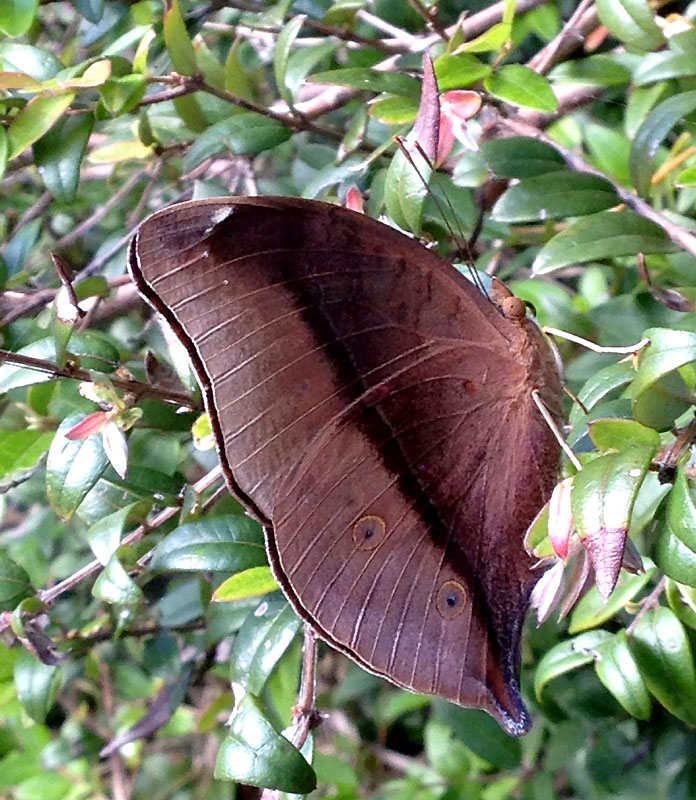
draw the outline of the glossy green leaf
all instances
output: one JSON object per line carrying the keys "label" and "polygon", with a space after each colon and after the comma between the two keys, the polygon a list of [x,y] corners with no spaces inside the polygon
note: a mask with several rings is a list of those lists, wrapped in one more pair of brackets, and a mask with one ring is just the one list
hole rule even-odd
{"label": "glossy green leaf", "polygon": [[9,557],[4,551],[0,549],[0,611],[9,611],[13,609],[24,599],[32,595],[32,586],[28,575],[24,569],[13,561]]}
{"label": "glossy green leaf", "polygon": [[188,150],[184,160],[184,170],[189,171],[211,156],[227,150],[232,154],[252,156],[281,144],[290,138],[292,132],[280,123],[261,114],[250,112],[232,116],[209,127]]}
{"label": "glossy green leaf", "polygon": [[418,112],[419,102],[415,97],[409,97],[401,95],[384,95],[374,101],[369,106],[369,114],[373,117],[387,124],[393,125],[413,122],[416,118]]}
{"label": "glossy green leaf", "polygon": [[[175,70],[181,75],[197,75],[198,69],[195,52],[186,28],[178,0],[172,0],[164,16],[164,42]],[[179,115],[188,128],[195,132],[200,132],[206,129],[208,124],[196,97],[189,95],[175,98],[174,103]]]}
{"label": "glossy green leaf", "polygon": [[648,51],[656,49],[664,43],[664,37],[654,18],[654,14],[647,0],[597,0],[597,12],[601,21],[615,37],[627,45],[636,49]]}
{"label": "glossy green leaf", "polygon": [[629,163],[631,143],[626,135],[606,125],[590,124],[583,126],[583,134],[592,158],[592,164],[609,177],[626,186],[630,185],[630,178]]}
{"label": "glossy green leaf", "polygon": [[687,547],[696,553],[696,504],[684,469],[679,468],[667,503],[667,518],[674,534]]}
{"label": "glossy green leaf", "polygon": [[503,67],[497,72],[484,79],[484,85],[487,91],[495,97],[499,99],[517,106],[527,107],[548,113],[554,112],[558,106],[558,102],[548,81],[545,77],[522,65],[512,64]]}
{"label": "glossy green leaf", "polygon": [[687,586],[696,587],[696,553],[684,544],[674,533],[668,520],[663,520],[660,527],[655,552],[655,560],[662,571],[671,578]]}
{"label": "glossy green leaf", "polygon": [[520,741],[507,735],[495,721],[485,712],[475,709],[465,709],[436,697],[432,702],[434,718],[444,720],[455,735],[457,740],[464,743],[470,750],[487,763],[502,770],[514,770],[520,762],[521,754]]}
{"label": "glossy green leaf", "polygon": [[444,54],[434,60],[434,67],[438,85],[440,92],[461,88],[466,88],[472,86],[492,74],[492,68],[472,54],[463,53],[458,55]]}
{"label": "glossy green leaf", "polygon": [[240,684],[249,692],[256,695],[260,694],[267,680],[280,658],[290,645],[300,628],[301,622],[282,595],[278,593],[263,599],[253,614],[248,616],[238,633],[234,643],[230,660],[231,682]]}
{"label": "glossy green leaf", "polygon": [[63,69],[63,63],[50,52],[30,45],[8,42],[0,43],[0,64],[4,70],[22,72],[27,74],[38,81],[44,81],[52,78]]}
{"label": "glossy green leaf", "polygon": [[275,731],[270,723],[263,715],[257,699],[246,693],[237,704],[229,724],[229,733],[219,748],[215,768],[215,778],[219,780],[232,780],[245,784],[301,794],[311,792],[316,786],[316,778],[313,770],[297,749],[282,736]]}
{"label": "glossy green leaf", "polygon": [[109,113],[115,116],[127,113],[135,108],[145,95],[146,87],[146,80],[144,75],[138,74],[132,74],[123,76],[111,78],[100,87],[100,94],[103,106]]}
{"label": "glossy green leaf", "polygon": [[[119,352],[106,337],[91,332],[73,334],[70,340],[69,353],[79,358],[81,367],[107,373],[114,371],[119,359]],[[6,364],[0,366],[0,392],[6,392],[10,389],[42,382],[51,379],[53,375],[25,367]],[[56,363],[56,348],[53,336],[39,340],[19,350],[19,354]]]}
{"label": "glossy green leaf", "polygon": [[144,597],[142,591],[128,574],[114,554],[109,560],[93,585],[92,592],[94,596],[104,602],[117,606],[130,607],[139,605]]}
{"label": "glossy green leaf", "polygon": [[492,211],[492,218],[500,221],[513,223],[537,220],[558,219],[595,213],[613,207],[620,202],[611,184],[601,178],[584,173],[561,171],[523,179],[509,187],[496,203]]}
{"label": "glossy green leaf", "polygon": [[648,610],[638,622],[629,639],[629,645],[645,682],[653,696],[673,715],[692,725],[696,725],[696,675],[690,643],[682,626],[672,611],[664,607]]}
{"label": "glossy green leaf", "polygon": [[619,575],[625,540],[629,527],[633,505],[656,448],[649,446],[633,446],[619,452],[603,455],[587,463],[575,477],[571,500],[573,514],[577,530],[587,551],[595,571],[595,581],[601,595],[606,599],[613,590]]}
{"label": "glossy green leaf", "polygon": [[110,559],[117,551],[128,520],[132,518],[137,518],[144,521],[148,508],[148,503],[138,502],[140,503],[131,503],[110,514],[103,517],[94,523],[87,532],[87,539],[96,558],[105,566]]}
{"label": "glossy green leaf", "polygon": [[639,128],[633,140],[629,164],[632,181],[638,193],[645,196],[649,193],[651,186],[651,181],[655,168],[654,157],[660,145],[669,132],[679,123],[696,109],[696,91],[688,91],[668,98],[652,109]]}
{"label": "glossy green leaf", "polygon": [[292,96],[296,97],[305,80],[310,73],[335,52],[338,44],[328,41],[311,47],[295,48],[294,52],[291,52],[287,63],[285,75],[285,83]]}
{"label": "glossy green leaf", "polygon": [[658,81],[690,77],[696,74],[696,52],[674,52],[669,50],[658,52],[645,55],[634,74],[634,82],[638,85],[652,84]]}
{"label": "glossy green leaf", "polygon": [[676,419],[691,405],[694,395],[693,390],[688,387],[677,370],[696,361],[696,334],[689,331],[674,330],[663,328],[653,328],[645,331],[645,336],[650,339],[650,344],[640,352],[636,375],[632,385],[632,407],[635,418],[644,424],[662,430],[671,427]]}
{"label": "glossy green leaf", "polygon": [[500,52],[510,39],[511,31],[511,25],[508,23],[501,22],[491,26],[480,35],[458,46],[454,52],[455,56],[463,52],[473,53],[478,52]]}
{"label": "glossy green leaf", "polygon": [[18,698],[26,714],[36,722],[43,722],[52,706],[61,683],[62,671],[59,667],[43,664],[32,654],[22,648],[18,654],[14,667],[14,680]]}
{"label": "glossy green leaf", "polygon": [[66,118],[53,128],[36,142],[33,149],[35,162],[46,187],[58,202],[69,202],[74,198],[78,185],[82,161],[93,126],[94,120],[92,114],[80,114],[75,116]]}
{"label": "glossy green leaf", "polygon": [[412,77],[396,72],[379,71],[367,68],[357,67],[352,67],[313,74],[308,79],[310,83],[333,85],[339,85],[366,91],[379,92],[418,97],[420,96],[420,82]]}
{"label": "glossy green leaf", "polygon": [[385,184],[385,201],[387,212],[392,219],[400,228],[418,234],[421,228],[421,222],[427,191],[427,186],[431,170],[421,155],[415,152],[411,153],[411,157],[414,161],[415,167],[400,149],[394,154],[388,169]]}
{"label": "glossy green leaf", "polygon": [[631,73],[626,67],[616,61],[612,56],[603,54],[566,61],[556,66],[549,74],[549,78],[554,85],[566,83],[577,83],[585,85],[595,85],[604,87],[625,85],[631,82]]}
{"label": "glossy green leaf", "polygon": [[601,626],[621,611],[628,603],[632,602],[651,581],[656,571],[656,567],[649,558],[643,557],[645,571],[639,574],[631,574],[625,571],[620,573],[616,586],[608,600],[603,600],[596,587],[592,587],[579,601],[573,609],[568,628],[568,632],[572,635]]}
{"label": "glossy green leaf", "polygon": [[552,648],[543,656],[536,669],[534,686],[537,699],[541,700],[544,689],[555,678],[593,662],[597,656],[597,646],[611,638],[612,634],[603,630],[596,630],[587,632],[568,640],[562,642]]}
{"label": "glossy green leaf", "polygon": [[151,564],[152,570],[213,571],[236,572],[267,563],[261,528],[256,522],[245,516],[230,516],[211,518],[181,525],[168,535],[155,550]]}
{"label": "glossy green leaf", "polygon": [[0,4],[0,30],[6,35],[12,37],[22,36],[28,32],[35,18],[38,6],[38,0],[4,0]]}
{"label": "glossy green leaf", "polygon": [[40,459],[47,451],[54,437],[52,432],[25,429],[11,432],[0,431],[0,485],[12,482],[34,468]]}
{"label": "glossy green leaf", "polygon": [[529,178],[555,172],[563,168],[565,162],[560,153],[553,147],[536,139],[525,137],[512,137],[500,139],[491,139],[481,143],[481,151],[488,167],[497,178]]}
{"label": "glossy green leaf", "polygon": [[653,429],[642,425],[634,420],[614,419],[600,419],[589,422],[590,437],[600,452],[604,452],[612,450],[621,450],[628,447],[641,446],[649,448],[654,452],[659,447],[660,441],[659,434]]}
{"label": "glossy green leaf", "polygon": [[280,589],[279,585],[273,575],[269,566],[259,566],[247,569],[232,576],[223,582],[214,592],[212,600],[220,602],[228,602],[251,597],[258,597]]}
{"label": "glossy green leaf", "polygon": [[685,187],[692,188],[696,187],[696,165],[685,169],[678,173],[675,179],[675,185],[679,187]]}
{"label": "glossy green leaf", "polygon": [[277,87],[280,95],[288,104],[292,104],[294,98],[286,82],[286,78],[288,62],[295,41],[306,19],[305,15],[298,15],[288,22],[277,37],[273,54],[274,73]]}
{"label": "glossy green leaf", "polygon": [[654,223],[630,211],[613,212],[603,211],[577,220],[551,239],[541,250],[534,261],[533,270],[536,275],[547,274],[567,265],[636,254],[640,252],[645,254],[671,252],[674,246],[660,227]]}
{"label": "glossy green leaf", "polygon": [[63,94],[52,96],[39,96],[32,98],[12,122],[8,130],[9,146],[9,159],[13,159],[48,132],[70,106],[75,96],[71,91]]}
{"label": "glossy green leaf", "polygon": [[682,584],[667,577],[665,588],[665,596],[670,607],[681,623],[693,629],[696,629],[696,588]]}
{"label": "glossy green leaf", "polygon": [[599,656],[595,662],[595,670],[601,682],[623,707],[630,714],[635,718],[644,720],[649,718],[651,713],[651,702],[648,690],[628,645],[625,630],[620,632],[596,647]]}
{"label": "glossy green leaf", "polygon": [[82,501],[100,477],[108,462],[100,436],[92,436],[87,439],[72,441],[66,438],[66,434],[87,415],[80,413],[68,416],[59,426],[49,450],[46,466],[46,484],[49,503],[58,516],[66,520],[72,517]]}

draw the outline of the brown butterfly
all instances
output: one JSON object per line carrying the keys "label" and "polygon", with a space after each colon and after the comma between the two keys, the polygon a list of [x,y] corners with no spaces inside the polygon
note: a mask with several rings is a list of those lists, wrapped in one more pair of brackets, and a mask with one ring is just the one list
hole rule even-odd
{"label": "brown butterfly", "polygon": [[526,732],[532,723],[519,695],[520,631],[535,577],[522,543],[525,530],[553,490],[560,447],[531,398],[535,388],[555,418],[560,418],[561,390],[555,359],[541,334],[515,297],[496,305],[449,264],[412,239],[375,220],[334,205],[292,198],[210,198],[181,204],[156,213],[143,223],[130,248],[130,271],[142,295],[164,317],[187,348],[202,388],[229,489],[265,527],[268,553],[274,573],[295,610],[328,642],[369,670],[413,691],[439,695],[456,703],[486,709],[512,735]]}

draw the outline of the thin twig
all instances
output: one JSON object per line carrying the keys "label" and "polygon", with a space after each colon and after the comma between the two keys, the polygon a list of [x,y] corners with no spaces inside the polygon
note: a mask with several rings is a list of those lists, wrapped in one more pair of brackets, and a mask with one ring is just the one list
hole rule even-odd
{"label": "thin twig", "polygon": [[696,236],[682,227],[673,222],[656,210],[640,197],[620,184],[610,176],[593,167],[580,156],[564,147],[537,128],[521,120],[519,116],[515,118],[506,118],[501,116],[498,120],[499,123],[513,132],[520,135],[539,139],[557,150],[575,171],[595,175],[610,183],[618,196],[631,210],[661,227],[673,242],[692,255],[696,257]]}
{"label": "thin twig", "polygon": [[[25,226],[34,219],[41,215],[46,207],[52,201],[52,196],[50,192],[44,191],[39,197],[22,216],[13,227],[11,232],[12,238]],[[7,246],[7,240],[0,248],[0,252],[4,252]]]}
{"label": "thin twig", "polygon": [[527,66],[540,74],[546,74],[550,68],[583,44],[588,34],[598,26],[599,22],[595,5],[593,0],[582,0],[578,6],[567,21],[559,33],[527,62]]}
{"label": "thin twig", "polygon": [[[67,378],[85,382],[94,382],[95,378],[93,371],[71,366],[61,367],[52,362],[0,349],[0,363],[7,363],[48,374],[55,378]],[[148,384],[132,379],[126,379],[106,374],[107,378],[113,386],[133,395],[137,398],[148,397],[153,397],[176,405],[193,409],[195,405],[190,394]]]}
{"label": "thin twig", "polygon": [[666,576],[663,576],[656,585],[652,592],[641,601],[640,608],[632,621],[626,630],[626,635],[630,636],[643,616],[651,609],[658,607],[659,603],[659,599],[665,590],[666,584]]}
{"label": "thin twig", "polygon": [[[38,592],[38,599],[46,605],[50,605],[62,594],[71,590],[84,580],[97,574],[104,567],[99,560],[93,560],[75,573],[52,587]],[[134,544],[159,527],[180,512],[180,505],[168,507],[157,513],[148,524],[139,526],[124,538],[121,544],[127,546]],[[213,482],[219,478],[220,473],[216,470],[212,470],[192,487],[195,493],[203,493]]]}
{"label": "thin twig", "polygon": [[57,250],[68,248],[77,241],[88,231],[96,225],[115,208],[123,202],[147,173],[148,169],[142,169],[133,174],[112,196],[91,215],[67,234],[54,243],[53,248]]}

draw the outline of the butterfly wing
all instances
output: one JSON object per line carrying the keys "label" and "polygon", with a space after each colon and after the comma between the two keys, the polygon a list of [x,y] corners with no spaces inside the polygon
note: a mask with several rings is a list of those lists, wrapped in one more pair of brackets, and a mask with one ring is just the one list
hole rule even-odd
{"label": "butterfly wing", "polygon": [[[547,498],[555,476],[558,448],[530,400],[536,386],[552,406],[559,402],[558,376],[549,352],[530,322],[512,323],[448,264],[409,238],[369,218],[326,204],[287,198],[232,198],[183,204],[152,216],[141,228],[131,250],[131,271],[142,293],[162,313],[186,345],[202,386],[227,480],[235,494],[271,529],[269,548],[279,578],[294,606],[328,639],[369,668],[413,689],[438,693],[463,704],[486,707],[513,733],[528,727],[516,684],[520,628],[532,579],[521,541],[526,525]],[[383,543],[371,549],[357,546],[354,532],[373,525],[375,542],[384,523]],[[390,601],[389,580],[400,588]],[[323,592],[336,574],[336,589]]]}

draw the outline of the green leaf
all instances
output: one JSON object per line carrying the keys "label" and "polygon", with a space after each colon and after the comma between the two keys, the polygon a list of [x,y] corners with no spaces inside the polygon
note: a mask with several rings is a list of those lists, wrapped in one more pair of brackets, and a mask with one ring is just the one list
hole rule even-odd
{"label": "green leaf", "polygon": [[9,149],[9,141],[7,133],[4,127],[0,127],[0,180],[4,175],[8,159]]}
{"label": "green leaf", "polygon": [[629,47],[644,51],[654,50],[664,44],[665,40],[661,30],[656,24],[652,10],[647,0],[596,0],[597,12],[601,21],[609,30],[615,36]]}
{"label": "green leaf", "polygon": [[[119,352],[106,337],[97,333],[74,333],[71,338],[68,350],[70,354],[79,358],[81,367],[101,372],[113,372],[119,360]],[[44,373],[30,368],[6,364],[0,366],[0,394],[11,389],[43,382],[53,378],[52,373]],[[37,341],[19,350],[18,354],[56,363],[56,349],[53,337],[48,337]]]}
{"label": "green leaf", "polygon": [[696,629],[696,588],[684,585],[674,580],[666,578],[665,595],[670,607],[682,624],[686,625],[692,629]]}
{"label": "green leaf", "polygon": [[291,131],[280,123],[261,114],[250,112],[234,115],[211,126],[203,133],[189,149],[184,159],[184,170],[189,171],[213,155],[228,150],[231,154],[252,156],[281,144],[291,137]]}
{"label": "green leaf", "polygon": [[415,97],[407,97],[400,95],[383,95],[370,104],[368,109],[370,116],[387,124],[392,125],[410,123],[415,120],[418,112],[419,102]]}
{"label": "green leaf", "polygon": [[109,560],[93,585],[92,594],[102,601],[116,606],[131,607],[139,605],[144,597],[142,591],[130,577],[114,554]]}
{"label": "green leaf", "polygon": [[693,391],[688,387],[677,370],[696,361],[696,334],[691,332],[661,328],[652,328],[645,331],[645,336],[650,339],[650,344],[640,352],[636,375],[632,385],[632,407],[635,418],[644,424],[659,430],[665,430],[672,426],[676,418],[686,411],[693,401]]}
{"label": "green leaf", "polygon": [[528,178],[558,171],[563,168],[565,163],[561,154],[553,147],[545,143],[529,137],[512,137],[500,139],[491,139],[481,143],[481,151],[488,167],[497,178]]}
{"label": "green leaf", "polygon": [[436,697],[432,704],[435,719],[444,720],[454,733],[456,738],[487,763],[502,770],[513,770],[519,765],[521,757],[520,741],[507,735],[491,716],[480,710],[462,708]]}
{"label": "green leaf", "polygon": [[[198,74],[198,67],[194,48],[189,37],[178,0],[172,0],[164,16],[164,40],[174,68],[179,74],[192,76]],[[202,132],[207,128],[208,123],[195,96],[188,95],[174,99],[174,103],[179,115],[188,128],[195,132]]]}
{"label": "green leaf", "polygon": [[82,162],[94,121],[92,114],[81,114],[66,118],[38,140],[33,147],[35,163],[46,187],[57,201],[67,203],[73,199],[77,190]]}
{"label": "green leaf", "polygon": [[22,648],[18,654],[14,668],[14,680],[18,698],[26,714],[36,722],[43,722],[52,706],[61,682],[62,672],[60,668],[42,663],[32,654]]}
{"label": "green leaf", "polygon": [[595,581],[601,595],[606,599],[613,590],[619,575],[625,541],[629,526],[633,505],[656,448],[652,446],[631,446],[620,452],[603,455],[585,464],[582,470],[576,474],[571,499],[571,504],[576,527],[595,569]]}
{"label": "green leaf", "polygon": [[228,602],[249,597],[263,596],[280,588],[269,567],[265,566],[252,567],[236,574],[226,580],[217,588],[213,594],[212,600],[219,602]]}
{"label": "green leaf", "polygon": [[666,50],[655,53],[651,53],[642,58],[640,63],[634,74],[634,84],[639,85],[647,85],[659,81],[690,77],[696,74],[696,52],[675,52]]}
{"label": "green leaf", "polygon": [[106,565],[119,548],[124,530],[128,521],[133,518],[144,520],[149,504],[141,502],[127,504],[128,505],[100,519],[90,527],[87,533],[87,538],[95,556],[102,564]]}
{"label": "green leaf", "polygon": [[501,22],[491,26],[480,35],[458,46],[453,54],[458,55],[465,51],[469,53],[478,52],[499,52],[508,43],[511,33],[511,25],[506,22]]}
{"label": "green leaf", "polygon": [[4,70],[22,72],[27,74],[38,81],[45,81],[52,78],[64,68],[61,61],[48,51],[30,45],[6,42],[0,44],[0,64]]}
{"label": "green leaf", "polygon": [[653,429],[642,425],[634,420],[622,419],[600,419],[589,422],[590,437],[600,452],[606,452],[612,450],[621,450],[631,446],[648,447],[654,452],[659,447],[660,441],[659,434]]}
{"label": "green leaf", "polygon": [[39,96],[32,98],[12,122],[8,130],[9,146],[9,160],[13,159],[48,132],[52,127],[63,115],[74,99],[75,95],[72,91],[54,96]]}
{"label": "green leaf", "polygon": [[123,76],[111,78],[100,87],[100,94],[103,106],[111,115],[116,116],[128,113],[135,108],[145,95],[146,87],[146,80],[144,75],[138,74],[132,74]]}
{"label": "green leaf", "polygon": [[274,72],[277,87],[280,95],[288,104],[292,105],[294,98],[286,82],[288,61],[295,41],[306,19],[306,15],[298,15],[288,22],[277,37],[273,55]]}
{"label": "green leaf", "polygon": [[583,633],[571,639],[562,642],[552,648],[543,656],[536,669],[534,686],[537,699],[541,701],[544,688],[555,678],[593,662],[597,657],[597,648],[604,642],[610,639],[612,634],[603,630],[596,630]]}
{"label": "green leaf", "polygon": [[665,516],[661,521],[655,553],[656,561],[665,574],[682,584],[692,587],[696,587],[696,506],[684,469],[679,467],[673,487],[667,499]]}
{"label": "green leaf", "polygon": [[665,233],[658,225],[630,211],[613,212],[603,211],[577,220],[551,239],[539,252],[533,264],[533,272],[538,275],[546,274],[570,264],[583,263],[629,255],[670,252],[675,249]]}
{"label": "green leaf", "polygon": [[439,90],[443,92],[453,89],[466,88],[475,84],[492,74],[492,68],[473,55],[464,53],[458,55],[444,54],[439,57],[433,62]]}
{"label": "green leaf", "polygon": [[26,473],[34,468],[39,460],[48,449],[54,437],[54,433],[28,429],[11,432],[0,432],[0,485],[9,483]]}
{"label": "green leaf", "polygon": [[65,436],[86,414],[80,413],[69,416],[60,424],[49,450],[46,466],[46,483],[48,500],[54,511],[62,518],[67,520],[71,518],[84,498],[100,477],[108,462],[100,436],[92,436],[87,439],[71,441]]}
{"label": "green leaf", "polygon": [[10,559],[4,551],[0,549],[0,611],[9,611],[13,609],[24,599],[32,595],[32,587],[29,577],[25,570]]}
{"label": "green leaf", "polygon": [[35,19],[38,6],[38,0],[4,0],[0,5],[0,30],[6,35],[12,37],[22,36],[28,32]]}
{"label": "green leaf", "polygon": [[242,685],[248,692],[259,695],[278,661],[290,645],[300,628],[301,622],[282,595],[277,594],[268,597],[261,602],[254,613],[248,616],[238,633],[233,646],[230,661],[231,681]]}
{"label": "green leaf", "polygon": [[522,65],[512,64],[503,67],[497,72],[484,79],[484,86],[488,92],[499,99],[517,106],[528,107],[551,114],[558,108],[558,102],[548,81],[545,77]]}
{"label": "green leaf", "polygon": [[307,76],[323,61],[333,54],[337,48],[337,44],[329,41],[310,47],[297,48],[289,55],[285,76],[285,83],[292,96],[296,97]]}
{"label": "green leaf", "polygon": [[566,83],[579,83],[585,85],[595,85],[604,87],[625,85],[631,82],[631,74],[628,69],[609,55],[601,54],[575,60],[565,61],[555,67],[549,74],[549,78],[554,85]]}
{"label": "green leaf", "polygon": [[316,789],[316,777],[313,770],[299,751],[281,735],[277,733],[262,713],[257,699],[246,693],[237,704],[229,724],[229,732],[218,752],[214,775],[217,780],[233,780],[244,784],[300,794],[305,794]]}
{"label": "green leaf", "polygon": [[259,524],[245,516],[230,516],[207,519],[181,525],[168,535],[155,550],[151,565],[151,570],[210,571],[235,572],[267,564],[262,532]]}
{"label": "green leaf", "polygon": [[691,91],[670,97],[659,104],[649,113],[639,128],[633,140],[629,163],[632,182],[639,194],[647,196],[651,188],[651,181],[655,168],[654,157],[660,145],[669,132],[679,123],[696,109],[696,91]]}
{"label": "green leaf", "polygon": [[629,645],[645,682],[653,696],[673,715],[692,725],[696,725],[696,676],[691,648],[683,627],[672,611],[664,607],[648,611],[638,622],[629,640]]}
{"label": "green leaf", "polygon": [[417,97],[420,97],[420,82],[414,78],[395,72],[379,71],[367,68],[357,67],[351,67],[313,74],[307,79],[311,83],[344,86],[365,91],[380,92]]}
{"label": "green leaf", "polygon": [[400,149],[394,154],[388,169],[385,184],[385,201],[387,213],[400,228],[417,234],[420,232],[423,209],[428,191],[427,186],[431,171],[421,154],[414,152],[410,153],[416,167],[409,160]]}
{"label": "green leaf", "polygon": [[567,631],[572,635],[598,627],[614,617],[629,603],[634,600],[643,589],[652,579],[656,571],[656,567],[648,558],[643,557],[645,571],[636,575],[621,571],[615,588],[608,600],[603,600],[596,587],[592,587],[580,600],[576,605],[572,613]]}
{"label": "green leaf", "polygon": [[649,718],[651,713],[651,702],[648,690],[628,645],[625,631],[620,631],[617,635],[598,645],[597,650],[599,657],[595,662],[595,670],[601,682],[623,707],[630,714],[635,718],[644,720]]}
{"label": "green leaf", "polygon": [[[632,364],[626,361],[621,361],[596,371],[586,382],[578,394],[578,398],[588,411],[592,410],[596,405],[613,392],[624,387],[629,384],[635,375],[635,371]],[[570,416],[571,424],[576,425],[584,415],[581,405],[574,404]]]}
{"label": "green leaf", "polygon": [[620,201],[611,184],[603,179],[592,175],[574,172],[560,171],[524,179],[508,188],[496,203],[492,211],[492,218],[500,221],[513,223],[536,220],[558,219],[595,213],[616,206]]}

